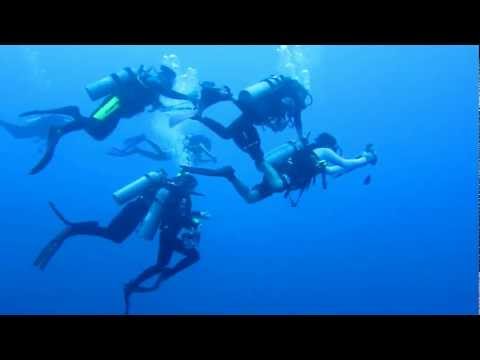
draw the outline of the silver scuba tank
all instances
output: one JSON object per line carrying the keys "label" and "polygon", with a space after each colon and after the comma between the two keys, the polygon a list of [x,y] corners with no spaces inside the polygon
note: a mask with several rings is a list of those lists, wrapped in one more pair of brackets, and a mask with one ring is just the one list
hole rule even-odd
{"label": "silver scuba tank", "polygon": [[163,188],[158,190],[155,196],[154,202],[152,204],[144,220],[140,229],[140,237],[146,240],[152,240],[159,227],[161,221],[161,217],[164,203],[169,194],[169,190]]}
{"label": "silver scuba tank", "polygon": [[241,105],[247,106],[251,106],[255,104],[255,102],[262,98],[267,96],[277,90],[285,80],[285,77],[281,75],[273,75],[266,79],[256,83],[239,92],[238,101]]}
{"label": "silver scuba tank", "polygon": [[302,149],[304,146],[301,141],[290,141],[277,147],[266,153],[264,157],[265,161],[275,167],[280,165],[284,162],[297,151]]}
{"label": "silver scuba tank", "polygon": [[120,86],[128,83],[136,79],[137,75],[138,69],[134,69],[127,67],[115,73],[113,73],[98,80],[89,84],[85,88],[87,93],[91,100],[94,101],[104,97],[111,94]]}
{"label": "silver scuba tank", "polygon": [[148,187],[162,184],[167,178],[165,173],[153,171],[148,172],[148,173],[134,181],[119,189],[113,193],[113,197],[116,202],[121,205],[142,194]]}

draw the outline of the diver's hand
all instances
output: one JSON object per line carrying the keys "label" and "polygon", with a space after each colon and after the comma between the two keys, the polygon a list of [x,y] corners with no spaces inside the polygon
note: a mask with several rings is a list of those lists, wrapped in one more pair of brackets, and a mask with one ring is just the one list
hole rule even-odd
{"label": "diver's hand", "polygon": [[205,211],[201,211],[200,214],[199,214],[202,219],[211,219],[211,214]]}
{"label": "diver's hand", "polygon": [[378,160],[378,156],[377,155],[373,149],[373,145],[369,144],[366,147],[365,151],[363,151],[361,155],[367,159],[367,162],[373,164],[371,165],[375,165],[376,164]]}
{"label": "diver's hand", "polygon": [[327,161],[325,160],[321,160],[317,162],[316,167],[319,169],[324,170],[327,166]]}

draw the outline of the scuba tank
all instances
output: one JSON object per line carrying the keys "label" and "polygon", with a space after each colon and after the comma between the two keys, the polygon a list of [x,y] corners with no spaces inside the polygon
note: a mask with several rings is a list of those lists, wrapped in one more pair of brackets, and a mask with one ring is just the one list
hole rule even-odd
{"label": "scuba tank", "polygon": [[113,73],[98,80],[89,84],[85,88],[87,93],[91,100],[94,101],[104,97],[111,94],[120,87],[130,83],[136,80],[138,73],[142,67],[139,69],[134,70],[129,67],[125,67],[125,68],[115,73]]}
{"label": "scuba tank", "polygon": [[304,148],[303,142],[296,140],[298,141],[290,141],[273,149],[264,156],[265,161],[274,166],[279,166],[283,164],[285,160],[292,156],[294,153]]}
{"label": "scuba tank", "polygon": [[152,240],[159,226],[161,219],[163,204],[169,193],[168,189],[162,188],[156,192],[154,201],[149,210],[143,222],[142,226],[140,230],[140,236],[146,240]]}
{"label": "scuba tank", "polygon": [[142,194],[148,187],[156,185],[162,185],[167,181],[167,177],[165,172],[161,172],[151,171],[146,174],[138,179],[114,192],[113,195],[114,200],[120,205],[121,205]]}
{"label": "scuba tank", "polygon": [[[239,92],[238,101],[239,106],[261,112],[267,112],[267,109],[263,109],[262,103],[264,99],[277,92],[284,89],[286,91],[281,91],[281,96],[292,97],[296,103],[300,106],[302,110],[311,105],[312,101],[312,98],[310,94],[298,81],[282,75],[273,75],[268,78],[254,84]],[[311,99],[307,102],[307,98]]]}
{"label": "scuba tank", "polygon": [[241,105],[248,107],[254,106],[257,101],[273,93],[280,88],[280,87],[286,80],[285,76],[279,75],[273,75],[266,79],[256,83],[239,92],[238,101]]}

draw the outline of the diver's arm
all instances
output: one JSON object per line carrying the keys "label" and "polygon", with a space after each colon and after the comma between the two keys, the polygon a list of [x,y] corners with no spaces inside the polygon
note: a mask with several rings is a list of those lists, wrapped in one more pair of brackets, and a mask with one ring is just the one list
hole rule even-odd
{"label": "diver's arm", "polygon": [[318,157],[319,153],[317,150],[327,150],[335,155],[328,160],[324,158],[320,161],[328,161],[336,165],[330,165],[323,167],[319,166],[319,169],[323,169],[324,173],[333,177],[339,177],[354,170],[367,165],[368,164],[376,164],[376,155],[371,152],[363,152],[361,155],[354,159],[346,159],[341,157],[331,150],[322,148],[324,149],[316,149],[314,150]]}
{"label": "diver's arm", "polygon": [[348,172],[353,171],[351,170],[347,170],[344,168],[340,166],[336,165],[331,165],[333,166],[326,166],[324,170],[326,175],[329,175],[333,177],[338,177],[343,175]]}
{"label": "diver's arm", "polygon": [[357,158],[353,159],[348,159],[341,156],[336,153],[332,150],[327,148],[318,148],[313,150],[317,156],[320,160],[324,160],[334,165],[337,165],[347,170],[352,170],[366,165],[370,163],[370,161],[367,157],[363,155]]}

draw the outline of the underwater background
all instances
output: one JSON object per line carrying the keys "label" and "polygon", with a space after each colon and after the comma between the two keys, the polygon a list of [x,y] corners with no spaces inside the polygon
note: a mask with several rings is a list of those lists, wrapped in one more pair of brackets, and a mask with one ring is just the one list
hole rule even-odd
{"label": "underwater background", "polygon": [[[196,79],[228,85],[236,95],[245,87],[279,71],[300,78],[311,90],[314,102],[303,114],[304,129],[313,136],[325,130],[336,136],[346,156],[357,156],[367,143],[373,143],[380,159],[376,166],[363,168],[338,179],[329,179],[327,191],[318,184],[307,191],[296,209],[279,193],[257,204],[247,205],[224,179],[200,177],[198,190],[207,196],[193,198],[194,209],[210,211],[212,219],[204,221],[200,262],[163,284],[156,292],[132,296],[132,314],[478,314],[477,150],[478,136],[478,47],[470,46],[184,46],[1,46],[0,51],[0,120],[22,123],[17,114],[30,110],[76,105],[87,115],[99,104],[88,99],[84,86],[125,66],[154,65],[173,61],[179,74],[187,74],[186,84]],[[149,242],[133,236],[120,246],[98,237],[76,237],[67,241],[43,273],[31,265],[39,250],[63,227],[47,205],[52,200],[69,220],[98,220],[105,225],[120,209],[112,199],[112,192],[149,171],[164,168],[173,176],[179,168],[176,161],[157,162],[140,157],[114,158],[105,154],[113,146],[118,146],[127,137],[144,133],[160,143],[175,144],[184,132],[208,135],[220,165],[234,165],[239,176],[253,186],[262,179],[249,157],[229,141],[222,140],[196,122],[188,120],[170,130],[165,114],[147,113],[121,121],[116,131],[102,143],[79,131],[62,138],[52,163],[37,176],[26,175],[41,156],[42,144],[29,140],[16,140],[0,128],[1,181],[0,192],[0,314],[122,314],[123,308],[122,285],[155,262],[159,239]],[[294,129],[278,133],[260,130],[265,152],[296,136]],[[239,113],[232,104],[222,102],[206,112],[226,125]],[[366,175],[371,175],[371,185],[362,184]]]}

